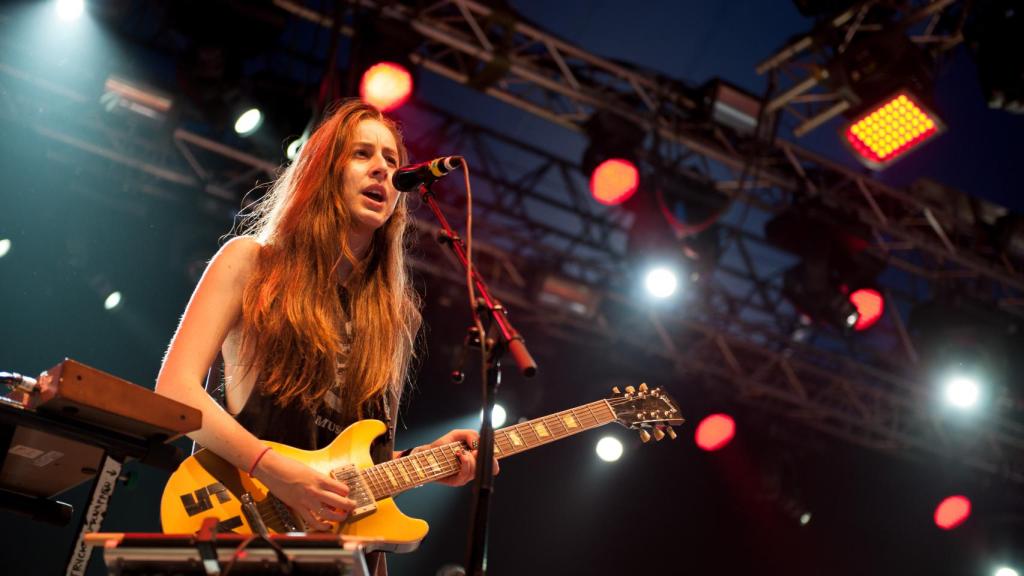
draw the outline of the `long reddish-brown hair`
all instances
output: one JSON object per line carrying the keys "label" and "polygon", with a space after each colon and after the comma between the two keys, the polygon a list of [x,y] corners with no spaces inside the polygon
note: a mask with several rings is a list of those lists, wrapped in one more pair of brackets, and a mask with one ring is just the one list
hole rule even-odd
{"label": "long reddish-brown hair", "polygon": [[[347,417],[362,418],[365,403],[387,389],[399,398],[414,351],[414,343],[421,321],[418,297],[410,285],[405,262],[405,234],[409,216],[404,193],[399,198],[394,213],[382,227],[376,230],[365,256],[357,261],[347,241],[351,217],[342,200],[343,171],[353,152],[353,136],[360,121],[379,120],[394,134],[401,165],[407,162],[407,152],[396,124],[372,107],[354,99],[338,106],[310,137],[293,163],[285,170],[263,198],[252,207],[243,229],[262,244],[256,267],[243,295],[242,351],[250,369],[257,370],[259,387],[282,405],[297,401],[313,408],[331,388],[337,389]],[[350,351],[342,356],[344,322],[351,321],[352,336]],[[338,382],[338,360],[345,360],[344,382]],[[342,278],[343,262],[348,262],[352,270]],[[343,287],[348,293],[347,309],[340,296]]]}

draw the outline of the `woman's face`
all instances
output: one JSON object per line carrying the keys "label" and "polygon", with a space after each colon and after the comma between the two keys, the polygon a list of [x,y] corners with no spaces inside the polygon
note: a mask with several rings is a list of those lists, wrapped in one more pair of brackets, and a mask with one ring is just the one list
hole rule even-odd
{"label": "woman's face", "polygon": [[350,240],[354,249],[367,246],[374,232],[386,223],[396,207],[399,193],[393,186],[391,178],[398,167],[399,155],[394,135],[389,128],[377,120],[367,119],[357,124],[353,138],[352,153],[343,170],[342,185],[343,201],[351,216],[352,226]]}

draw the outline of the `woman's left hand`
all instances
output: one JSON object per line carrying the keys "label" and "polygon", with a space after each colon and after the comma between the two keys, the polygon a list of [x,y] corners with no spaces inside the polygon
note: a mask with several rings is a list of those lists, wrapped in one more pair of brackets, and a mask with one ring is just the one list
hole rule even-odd
{"label": "woman's left hand", "polygon": [[[461,486],[475,479],[475,473],[477,450],[473,450],[463,450],[459,452],[460,467],[457,473],[436,481],[439,483],[451,486]],[[427,446],[414,449],[412,453],[456,442],[462,442],[467,446],[475,446],[478,439],[478,431],[466,429],[457,429],[446,434]],[[499,467],[497,457],[493,462],[493,469],[496,476],[499,472]]]}

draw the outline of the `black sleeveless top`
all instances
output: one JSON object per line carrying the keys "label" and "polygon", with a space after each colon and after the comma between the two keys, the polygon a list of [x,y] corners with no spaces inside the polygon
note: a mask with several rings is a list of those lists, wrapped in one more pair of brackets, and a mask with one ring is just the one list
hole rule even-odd
{"label": "black sleeveless top", "polygon": [[[313,409],[308,408],[300,402],[293,402],[284,406],[276,405],[274,397],[265,394],[260,382],[256,382],[244,406],[234,417],[241,425],[260,439],[284,444],[304,450],[317,450],[330,444],[344,429],[356,421],[343,416],[340,394],[344,393],[343,384],[338,389],[328,391],[320,405]],[[395,422],[398,406],[397,398],[388,391],[366,402],[362,408],[363,418],[382,420],[387,427],[386,433],[377,438],[371,446],[371,457],[376,464],[391,459],[394,444]],[[342,328],[340,357],[337,364],[338,382],[344,382],[347,359],[353,337],[351,321],[346,321]],[[350,301],[348,291],[339,287],[339,298],[346,311]],[[226,396],[223,403],[226,407]]]}
{"label": "black sleeveless top", "polygon": [[[335,391],[329,391],[320,406],[312,411],[300,402],[293,402],[284,406],[276,405],[274,397],[265,394],[258,382],[240,412],[233,416],[246,429],[260,439],[284,444],[304,450],[318,450],[330,444],[354,420],[343,418],[337,407],[341,400]],[[363,417],[381,420],[387,425],[387,432],[376,439],[371,446],[371,455],[375,464],[392,459],[395,403],[385,398],[392,394],[383,394],[364,404]]]}

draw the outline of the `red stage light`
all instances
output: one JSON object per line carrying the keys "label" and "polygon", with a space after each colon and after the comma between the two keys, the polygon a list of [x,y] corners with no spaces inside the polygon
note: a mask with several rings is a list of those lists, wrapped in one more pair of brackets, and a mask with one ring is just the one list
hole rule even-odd
{"label": "red stage light", "polygon": [[856,307],[858,314],[858,318],[853,327],[855,331],[861,331],[871,327],[879,320],[883,313],[884,309],[884,299],[878,291],[871,289],[859,289],[850,294],[849,299],[852,304]]}
{"label": "red stage light", "polygon": [[383,112],[394,110],[406,102],[413,90],[413,82],[411,73],[404,67],[399,64],[391,62],[380,62],[368,68],[362,77],[360,87],[360,96],[362,100]]}
{"label": "red stage light", "polygon": [[714,414],[704,418],[698,426],[695,433],[695,440],[698,446],[703,449],[709,451],[713,451],[718,450],[724,447],[731,441],[735,434],[735,424],[732,418],[725,414]]}
{"label": "red stage light", "polygon": [[879,169],[919,146],[939,133],[941,129],[941,123],[937,116],[928,110],[907,93],[901,92],[868,112],[844,128],[844,137],[858,155],[860,160],[870,168]]}
{"label": "red stage light", "polygon": [[595,200],[606,205],[616,205],[622,203],[633,195],[639,187],[639,171],[633,163],[623,159],[613,158],[604,161],[595,168],[590,178],[590,189]]}
{"label": "red stage light", "polygon": [[969,518],[971,507],[971,503],[969,499],[960,495],[956,495],[945,498],[935,509],[934,518],[935,524],[940,528],[946,530],[950,530],[958,526]]}

